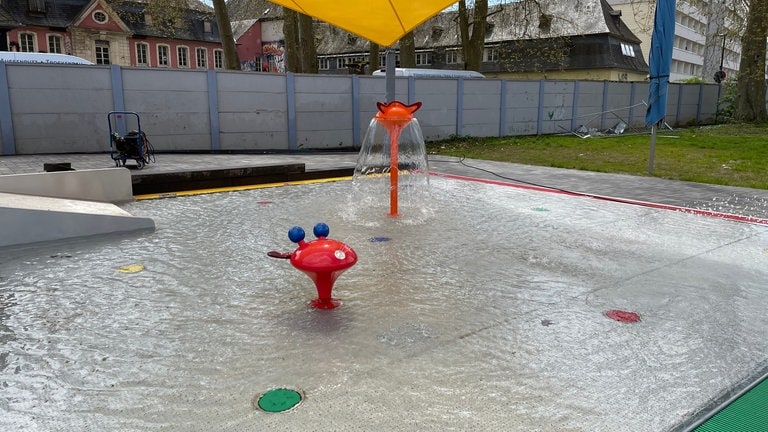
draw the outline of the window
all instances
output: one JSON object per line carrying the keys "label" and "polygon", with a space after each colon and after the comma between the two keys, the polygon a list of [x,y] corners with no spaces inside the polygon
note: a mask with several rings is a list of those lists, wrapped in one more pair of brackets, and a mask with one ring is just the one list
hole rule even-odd
{"label": "window", "polygon": [[204,48],[197,48],[196,51],[196,67],[198,68],[207,69],[207,50]]}
{"label": "window", "polygon": [[36,35],[33,33],[20,33],[19,36],[20,47],[20,51],[25,52],[34,52],[36,51],[35,47],[35,43]]}
{"label": "window", "polygon": [[148,59],[149,45],[145,43],[136,43],[136,66],[149,66]]}
{"label": "window", "polygon": [[430,65],[432,62],[432,54],[430,53],[416,53],[415,58],[415,64],[418,65]]}
{"label": "window", "polygon": [[[385,67],[386,65],[386,54],[381,54],[379,60],[380,67]],[[400,57],[399,53],[395,55],[395,60],[396,64],[399,64],[400,58]]]}
{"label": "window", "polygon": [[330,60],[327,58],[319,58],[318,61],[318,69],[321,70],[329,70],[330,68]]}
{"label": "window", "polygon": [[215,49],[213,53],[214,53],[214,68],[217,69],[223,69],[224,67],[224,54],[223,50]]}
{"label": "window", "polygon": [[28,11],[34,13],[45,13],[46,11],[45,4],[45,0],[28,0],[27,3],[28,7]]}
{"label": "window", "polygon": [[241,69],[245,71],[256,71],[261,72],[263,67],[262,58],[255,56],[252,60],[241,62]]}
{"label": "window", "polygon": [[635,57],[635,53],[634,48],[632,45],[625,43],[621,43],[622,54],[625,56],[631,57]]}
{"label": "window", "polygon": [[169,45],[157,45],[158,57],[158,67],[170,67],[169,58]]}
{"label": "window", "polygon": [[103,40],[96,40],[95,44],[96,64],[106,65],[110,64],[110,51],[109,53],[110,46],[109,41]]}
{"label": "window", "polygon": [[336,69],[342,69],[346,68],[346,63],[347,65],[346,58],[342,57],[340,57],[336,59]]}
{"label": "window", "polygon": [[483,51],[483,61],[486,62],[497,62],[499,59],[499,52],[497,48],[485,48]]}
{"label": "window", "polygon": [[177,49],[177,63],[179,68],[189,68],[189,51],[188,47],[180,46]]}
{"label": "window", "polygon": [[48,35],[48,53],[63,53],[62,47],[63,45],[62,39],[63,40],[62,36],[58,35]]}
{"label": "window", "polygon": [[458,64],[462,62],[461,53],[457,50],[451,50],[446,52],[446,63],[449,64]]}
{"label": "window", "polygon": [[538,27],[541,31],[543,33],[548,33],[550,32],[553,19],[553,15],[545,14],[541,14],[539,18],[539,23]]}
{"label": "window", "polygon": [[92,17],[95,22],[100,24],[104,24],[108,22],[108,17],[106,13],[102,11],[98,10],[93,12]]}

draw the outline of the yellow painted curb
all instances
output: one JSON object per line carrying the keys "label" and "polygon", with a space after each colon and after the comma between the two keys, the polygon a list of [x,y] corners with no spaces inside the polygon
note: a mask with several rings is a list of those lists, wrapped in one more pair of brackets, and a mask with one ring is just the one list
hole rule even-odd
{"label": "yellow painted curb", "polygon": [[184,191],[152,194],[135,195],[133,199],[140,200],[147,200],[165,198],[169,198],[226,192],[243,191],[247,190],[269,188],[285,186],[300,185],[352,180],[351,176],[339,177],[319,179],[260,184],[235,186]]}

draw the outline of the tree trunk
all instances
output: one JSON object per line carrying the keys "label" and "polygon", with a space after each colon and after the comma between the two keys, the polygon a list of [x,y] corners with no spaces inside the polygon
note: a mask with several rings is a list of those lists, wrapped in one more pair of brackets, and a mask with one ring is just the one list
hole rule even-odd
{"label": "tree trunk", "polygon": [[409,32],[400,39],[399,45],[400,67],[405,68],[413,68],[416,66],[415,57],[415,44],[413,32]]}
{"label": "tree trunk", "polygon": [[751,0],[747,22],[747,26],[742,39],[742,53],[737,85],[737,95],[735,115],[735,119],[746,122],[758,122],[765,121],[767,117],[766,110],[766,84],[765,80],[766,66],[766,37],[768,37],[768,0]]}
{"label": "tree trunk", "polygon": [[299,13],[298,18],[299,37],[301,50],[300,51],[301,64],[300,73],[308,73],[317,74],[318,70],[317,52],[316,48],[313,22],[313,18],[307,15]]}
{"label": "tree trunk", "polygon": [[488,0],[475,0],[472,12],[472,18],[471,22],[465,0],[461,0],[458,4],[459,18],[459,25],[464,63],[464,69],[469,70],[480,71],[482,65],[486,27],[486,20],[488,12]]}
{"label": "tree trunk", "polygon": [[287,72],[297,73],[301,72],[300,41],[298,19],[298,12],[292,10],[288,8],[284,8],[283,19],[283,31],[285,43],[285,68]]}
{"label": "tree trunk", "polygon": [[375,71],[379,69],[380,65],[379,61],[380,53],[380,48],[378,44],[371,42],[370,41],[369,64],[368,75]]}
{"label": "tree trunk", "polygon": [[486,30],[488,7],[488,0],[475,0],[475,4],[472,29],[472,33],[470,39],[471,54],[465,53],[466,59],[466,70],[480,71],[483,59],[484,45]]}
{"label": "tree trunk", "polygon": [[228,70],[241,70],[240,60],[237,53],[233,34],[225,2],[225,0],[213,0],[213,4],[224,54],[224,67]]}

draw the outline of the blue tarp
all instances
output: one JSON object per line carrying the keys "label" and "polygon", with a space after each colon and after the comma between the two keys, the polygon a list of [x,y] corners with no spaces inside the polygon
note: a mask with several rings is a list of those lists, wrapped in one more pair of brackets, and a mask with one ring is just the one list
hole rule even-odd
{"label": "blue tarp", "polygon": [[675,27],[675,14],[676,4],[675,0],[657,0],[649,59],[649,69],[650,79],[648,104],[645,121],[646,125],[654,125],[664,119],[666,113],[667,99],[667,93],[672,56]]}

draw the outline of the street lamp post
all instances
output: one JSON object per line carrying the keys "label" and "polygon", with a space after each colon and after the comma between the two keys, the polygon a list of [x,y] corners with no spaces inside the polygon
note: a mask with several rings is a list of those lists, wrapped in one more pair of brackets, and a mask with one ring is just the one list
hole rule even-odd
{"label": "street lamp post", "polygon": [[722,38],[721,54],[719,70],[714,74],[714,79],[718,84],[718,90],[716,108],[715,119],[715,123],[718,123],[719,108],[722,88],[722,82],[725,78],[726,74],[723,69],[724,59],[724,55],[726,40],[726,34],[720,35]]}

